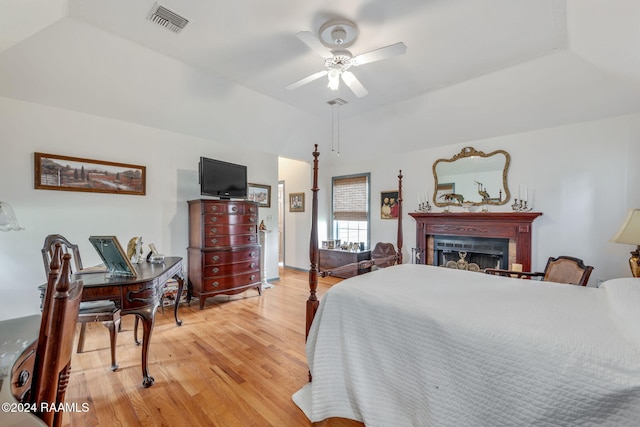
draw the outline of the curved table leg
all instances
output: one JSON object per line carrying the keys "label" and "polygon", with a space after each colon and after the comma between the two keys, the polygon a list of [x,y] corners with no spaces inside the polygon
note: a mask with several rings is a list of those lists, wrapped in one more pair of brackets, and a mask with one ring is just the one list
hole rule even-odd
{"label": "curved table leg", "polygon": [[154,384],[154,378],[148,374],[148,354],[150,341],[155,321],[155,313],[157,305],[134,313],[142,322],[143,327],[142,350],[142,364],[143,386],[147,388]]}
{"label": "curved table leg", "polygon": [[182,326],[183,321],[178,318],[178,310],[182,294],[184,287],[184,278],[182,272],[180,272],[172,277],[178,282],[178,289],[175,300],[174,309],[174,315],[175,321],[177,326]]}

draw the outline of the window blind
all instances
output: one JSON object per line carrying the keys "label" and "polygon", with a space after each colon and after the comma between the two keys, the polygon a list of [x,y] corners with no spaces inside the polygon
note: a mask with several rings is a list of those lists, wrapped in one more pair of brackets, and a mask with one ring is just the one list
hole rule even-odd
{"label": "window blind", "polygon": [[367,221],[367,194],[368,180],[365,174],[360,176],[354,176],[338,178],[333,178],[333,212],[334,220],[342,220]]}

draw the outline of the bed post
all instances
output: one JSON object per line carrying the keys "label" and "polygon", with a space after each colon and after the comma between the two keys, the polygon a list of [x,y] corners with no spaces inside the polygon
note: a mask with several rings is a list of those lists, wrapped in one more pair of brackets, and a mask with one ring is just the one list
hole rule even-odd
{"label": "bed post", "polygon": [[313,167],[312,207],[312,217],[310,243],[309,251],[310,259],[309,282],[309,288],[310,292],[306,307],[306,326],[305,341],[308,336],[310,328],[318,307],[319,303],[316,293],[318,282],[318,267],[319,251],[317,227],[318,217],[318,161],[319,153],[317,149],[319,145],[315,144]]}
{"label": "bed post", "polygon": [[398,215],[397,236],[398,258],[397,263],[402,264],[403,257],[402,252],[403,243],[403,239],[402,220],[403,220],[402,213],[402,200],[403,202],[402,193],[402,180],[403,176],[401,170],[399,170],[398,181]]}

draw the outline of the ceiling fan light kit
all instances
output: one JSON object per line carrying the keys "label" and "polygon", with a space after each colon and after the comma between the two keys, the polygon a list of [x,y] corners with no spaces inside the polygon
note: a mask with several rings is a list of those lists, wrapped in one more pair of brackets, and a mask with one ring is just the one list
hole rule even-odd
{"label": "ceiling fan light kit", "polygon": [[335,91],[339,89],[340,79],[348,86],[357,97],[364,97],[369,93],[357,78],[349,69],[353,66],[359,66],[406,53],[406,46],[402,42],[376,49],[354,57],[346,48],[352,45],[357,39],[359,31],[355,23],[342,19],[335,19],[327,22],[321,26],[317,36],[308,31],[300,31],[295,35],[304,43],[323,57],[325,70],[311,75],[289,85],[285,89],[292,90],[298,88],[326,75],[329,77],[327,87]]}

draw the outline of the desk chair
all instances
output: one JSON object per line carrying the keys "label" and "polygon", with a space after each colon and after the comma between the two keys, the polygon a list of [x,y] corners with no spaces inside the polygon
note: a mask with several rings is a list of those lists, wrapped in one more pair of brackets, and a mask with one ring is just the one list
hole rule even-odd
{"label": "desk chair", "polygon": [[74,332],[78,316],[83,286],[81,281],[70,282],[71,271],[70,266],[71,255],[65,253],[62,257],[62,266],[59,260],[62,254],[61,245],[57,243],[49,267],[47,286],[43,303],[43,309],[40,330],[36,348],[30,390],[25,394],[22,403],[29,403],[37,408],[36,415],[40,418],[49,426],[60,426],[62,422],[63,411],[48,410],[40,404],[46,403],[50,407],[53,403],[57,407],[65,402],[65,396],[70,374]]}
{"label": "desk chair", "polygon": [[[116,350],[117,334],[119,330],[121,318],[120,315],[120,309],[116,307],[115,302],[108,300],[81,302],[78,318],[78,322],[81,326],[76,352],[79,353],[83,352],[86,330],[86,326],[88,322],[102,322],[105,327],[109,330],[111,351],[111,370],[114,371],[118,369],[116,361]],[[78,246],[69,242],[66,238],[58,234],[46,236],[43,248],[41,250],[46,273],[49,274],[49,267],[52,260],[52,255],[56,244],[60,244],[62,253],[70,255],[74,265],[72,272],[80,272],[83,268]]]}
{"label": "desk chair", "polygon": [[556,258],[550,257],[545,268],[544,272],[522,272],[487,268],[484,273],[509,277],[526,278],[538,278],[542,281],[546,281],[583,286],[587,285],[590,275],[594,268],[591,266],[586,266],[582,260],[577,258],[566,256],[559,256]]}

